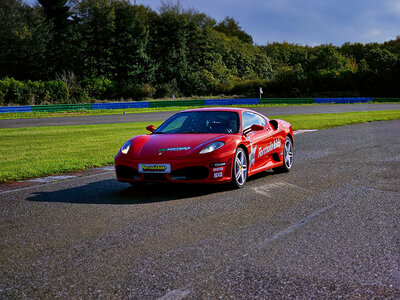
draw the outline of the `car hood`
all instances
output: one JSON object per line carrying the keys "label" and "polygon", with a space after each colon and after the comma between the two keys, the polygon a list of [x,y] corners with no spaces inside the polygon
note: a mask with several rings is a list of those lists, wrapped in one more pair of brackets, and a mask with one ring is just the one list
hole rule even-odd
{"label": "car hood", "polygon": [[144,139],[140,137],[137,142],[133,138],[133,146],[136,150],[135,153],[137,157],[149,159],[154,158],[160,159],[177,158],[195,155],[210,143],[224,137],[224,134],[153,134],[148,136]]}

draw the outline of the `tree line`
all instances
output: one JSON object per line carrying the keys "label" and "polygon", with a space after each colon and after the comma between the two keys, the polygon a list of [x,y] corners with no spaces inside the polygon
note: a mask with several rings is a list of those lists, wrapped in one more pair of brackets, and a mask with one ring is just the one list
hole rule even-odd
{"label": "tree line", "polygon": [[339,97],[350,96],[395,97],[400,95],[400,37],[384,43],[346,43],[341,46],[330,45],[304,46],[285,42],[256,45],[250,35],[243,30],[235,19],[228,17],[219,22],[203,13],[190,9],[183,9],[178,2],[162,2],[160,9],[155,11],[148,7],[134,4],[127,0],[38,0],[38,5],[29,5],[19,0],[0,1],[0,96],[12,100],[16,89],[23,86],[26,91],[32,91],[32,85],[46,95],[46,87],[61,86],[63,98],[43,101],[43,97],[26,97],[20,102],[80,102],[92,99],[138,99],[150,98],[225,95],[258,96],[259,87],[263,87],[264,97]]}

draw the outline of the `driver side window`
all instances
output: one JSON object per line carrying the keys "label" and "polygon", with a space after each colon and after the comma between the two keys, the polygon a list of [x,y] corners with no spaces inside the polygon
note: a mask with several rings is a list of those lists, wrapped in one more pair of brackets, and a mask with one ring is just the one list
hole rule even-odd
{"label": "driver side window", "polygon": [[243,120],[243,130],[244,130],[250,127],[254,124],[265,126],[266,124],[266,120],[260,116],[256,114],[249,112],[245,111],[242,116]]}

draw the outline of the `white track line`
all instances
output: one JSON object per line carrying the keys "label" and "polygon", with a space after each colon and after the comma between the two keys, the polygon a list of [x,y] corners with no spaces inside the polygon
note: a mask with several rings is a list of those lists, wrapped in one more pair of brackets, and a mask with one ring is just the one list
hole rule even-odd
{"label": "white track line", "polygon": [[315,129],[310,129],[312,130],[297,130],[292,133],[295,135],[305,133],[319,131]]}
{"label": "white track line", "polygon": [[[45,186],[59,183],[59,181],[51,181],[53,182],[49,182],[41,184],[29,186],[17,189],[10,190],[4,191],[0,191],[0,195],[2,194],[6,194],[14,192],[22,191],[31,189],[36,188],[41,186]],[[108,174],[111,172],[102,172],[104,173],[99,173],[91,175],[84,176],[80,176],[83,177],[88,178],[95,177]],[[76,179],[81,178],[77,176],[73,178]]]}
{"label": "white track line", "polygon": [[285,182],[281,181],[279,182],[267,184],[266,185],[264,184],[260,186],[255,186],[257,187],[252,188],[256,193],[264,195],[268,197],[270,197],[270,191],[277,188],[288,187],[289,187],[302,190],[303,191],[308,192],[310,191],[302,187],[292,184]]}
{"label": "white track line", "polygon": [[31,182],[48,183],[50,182],[59,181],[67,179],[69,179],[77,177],[78,176],[64,175],[57,175],[55,176],[50,176],[37,178],[29,180],[26,181]]}
{"label": "white track line", "polygon": [[165,295],[157,299],[160,300],[180,300],[189,295],[191,291],[190,290],[180,289],[176,289],[178,290],[173,290],[169,292]]}
{"label": "white track line", "polygon": [[304,226],[310,222],[315,218],[323,213],[328,210],[337,206],[341,203],[346,202],[350,199],[355,195],[359,193],[359,192],[363,189],[359,188],[355,190],[349,195],[343,199],[341,199],[327,206],[321,208],[312,213],[298,222],[289,227],[266,239],[263,243],[264,246],[276,240],[297,230]]}
{"label": "white track line", "polygon": [[115,169],[115,167],[113,166],[104,166],[106,167],[96,168],[96,170],[114,171]]}
{"label": "white track line", "polygon": [[275,240],[280,238],[281,237],[291,233],[302,227],[308,223],[313,219],[327,210],[328,210],[338,205],[340,201],[339,201],[327,206],[322,208],[314,212],[306,217],[295,224],[287,228],[280,232],[265,240],[264,244],[268,244]]}

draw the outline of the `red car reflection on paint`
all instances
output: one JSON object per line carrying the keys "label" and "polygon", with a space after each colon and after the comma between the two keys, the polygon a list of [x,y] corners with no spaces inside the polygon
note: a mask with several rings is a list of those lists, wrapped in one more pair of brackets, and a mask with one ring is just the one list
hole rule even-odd
{"label": "red car reflection on paint", "polygon": [[278,171],[287,172],[293,167],[293,131],[290,124],[281,120],[271,120],[256,112],[248,109],[234,108],[204,108],[182,111],[172,116],[156,129],[151,125],[146,127],[152,134],[136,136],[125,143],[115,157],[116,176],[119,181],[133,184],[143,182],[203,183],[211,184],[232,182],[233,186],[240,188],[245,184],[247,177],[259,172],[271,169]]}

